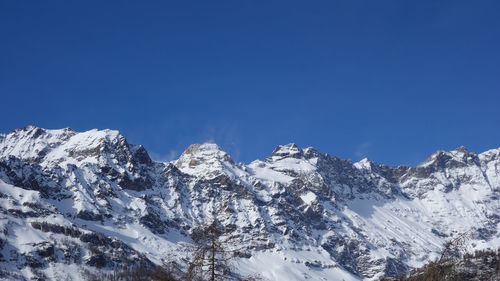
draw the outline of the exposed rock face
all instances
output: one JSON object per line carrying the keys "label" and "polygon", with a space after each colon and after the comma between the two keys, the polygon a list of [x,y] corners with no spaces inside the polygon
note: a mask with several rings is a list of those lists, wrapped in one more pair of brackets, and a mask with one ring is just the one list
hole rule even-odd
{"label": "exposed rock face", "polygon": [[[138,262],[148,265],[161,262],[178,252],[179,242],[186,241],[195,229],[217,217],[226,229],[225,236],[240,250],[240,268],[245,272],[259,272],[265,280],[280,280],[277,276],[290,273],[288,280],[321,279],[331,280],[340,276],[345,280],[376,279],[383,275],[397,275],[421,264],[433,256],[445,240],[472,228],[475,248],[500,246],[499,227],[500,215],[500,148],[476,155],[462,147],[449,152],[438,151],[417,167],[379,165],[367,159],[355,163],[292,144],[276,147],[269,158],[248,164],[234,163],[230,156],[215,144],[193,144],[175,161],[163,163],[152,161],[144,147],[132,145],[117,131],[108,130],[77,133],[70,129],[50,130],[29,126],[0,136],[0,277],[15,280],[42,278],[58,280],[79,279],[70,272],[79,266],[106,270],[128,266]],[[267,260],[278,266],[271,268],[261,265]]]}

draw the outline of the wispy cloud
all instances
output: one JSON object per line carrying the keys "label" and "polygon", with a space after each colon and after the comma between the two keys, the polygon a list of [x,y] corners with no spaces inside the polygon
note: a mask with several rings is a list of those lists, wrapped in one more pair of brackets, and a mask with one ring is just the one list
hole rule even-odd
{"label": "wispy cloud", "polygon": [[203,132],[203,141],[208,142],[215,143],[222,147],[227,153],[229,153],[233,160],[238,161],[240,156],[240,145],[239,136],[238,125],[233,123],[227,123],[225,124],[218,124],[217,126],[211,125],[206,126]]}
{"label": "wispy cloud", "polygon": [[364,142],[360,144],[359,144],[356,149],[354,153],[354,154],[359,160],[367,157],[372,144],[371,142]]}
{"label": "wispy cloud", "polygon": [[167,162],[178,159],[184,150],[190,145],[196,143],[215,143],[220,146],[236,161],[239,161],[240,153],[240,141],[238,128],[237,124],[212,124],[204,126],[197,137],[187,138],[183,138],[183,141],[173,145],[173,148],[164,153],[156,151],[149,151],[150,157],[156,161]]}
{"label": "wispy cloud", "polygon": [[151,158],[156,161],[163,162],[169,162],[175,160],[179,157],[181,153],[179,150],[173,149],[164,154],[153,152],[151,152],[149,153]]}

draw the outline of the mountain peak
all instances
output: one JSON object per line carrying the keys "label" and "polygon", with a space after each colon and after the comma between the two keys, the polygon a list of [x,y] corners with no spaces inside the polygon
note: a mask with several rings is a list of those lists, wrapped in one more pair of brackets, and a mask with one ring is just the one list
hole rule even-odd
{"label": "mountain peak", "polygon": [[174,164],[182,171],[189,174],[198,174],[208,172],[206,171],[218,172],[228,166],[232,166],[234,162],[231,157],[216,144],[214,143],[203,143],[201,144],[194,144],[189,146],[182,154],[178,160],[174,161]]}
{"label": "mountain peak", "polygon": [[47,129],[32,125],[28,125],[22,128],[15,129],[8,134],[22,134],[28,136],[34,137],[35,138],[40,136],[46,133],[63,133],[61,132],[68,133],[75,133],[75,131],[68,127],[60,129]]}
{"label": "mountain peak", "polygon": [[[117,146],[121,146],[128,150],[128,145],[124,137],[117,130],[100,130],[94,129],[83,132],[76,132],[69,128],[57,129],[45,129],[30,125],[23,128],[17,129],[4,136],[0,146],[0,157],[11,157],[38,162],[44,162],[56,164],[67,161],[71,159],[78,161],[88,159],[94,161],[104,150],[108,149],[110,153],[115,153]],[[107,149],[106,146],[113,146]]]}
{"label": "mountain peak", "polygon": [[201,144],[193,144],[188,147],[182,154],[178,160],[189,158],[190,159],[194,158],[203,159],[213,159],[213,158],[224,161],[232,162],[232,158],[215,143],[203,143]]}
{"label": "mountain peak", "polygon": [[222,151],[222,150],[218,145],[214,143],[210,143],[206,142],[207,143],[197,144],[193,144],[191,145],[185,150],[183,154],[192,154],[200,152],[211,152]]}
{"label": "mountain peak", "polygon": [[283,157],[287,156],[298,157],[302,156],[302,149],[301,149],[294,143],[288,143],[290,144],[282,145],[278,145],[274,150],[272,153],[272,156],[278,156]]}
{"label": "mountain peak", "polygon": [[29,137],[36,138],[41,135],[47,132],[46,131],[46,130],[42,128],[36,126],[30,125],[26,126],[25,127],[16,129],[9,133],[8,135],[16,134],[17,135],[21,135]]}
{"label": "mountain peak", "polygon": [[478,156],[475,153],[471,152],[464,146],[461,146],[453,150],[447,151],[439,150],[430,155],[423,163],[419,165],[420,167],[431,166],[442,167],[440,168],[449,167],[455,167],[462,166],[468,163],[473,163],[475,158]]}
{"label": "mountain peak", "polygon": [[453,150],[458,152],[467,153],[465,154],[469,153],[469,151],[465,146],[461,146]]}

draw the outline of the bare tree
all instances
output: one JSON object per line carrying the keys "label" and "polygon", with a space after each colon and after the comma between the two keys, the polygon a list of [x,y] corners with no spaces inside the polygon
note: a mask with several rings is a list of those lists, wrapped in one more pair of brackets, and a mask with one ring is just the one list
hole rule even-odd
{"label": "bare tree", "polygon": [[232,263],[237,255],[241,253],[244,247],[237,249],[233,247],[230,238],[224,235],[227,231],[221,221],[223,215],[227,210],[229,203],[220,201],[223,198],[221,189],[214,185],[210,185],[208,190],[212,205],[211,212],[212,217],[211,222],[194,230],[191,236],[193,240],[194,244],[188,251],[192,255],[191,260],[187,264],[187,268],[182,280],[187,281],[219,281],[228,280],[249,281],[261,279],[257,277],[242,277],[235,273]]}
{"label": "bare tree", "polygon": [[216,219],[212,223],[205,227],[201,227],[193,232],[192,237],[195,246],[190,251],[193,255],[192,260],[189,264],[184,279],[192,281],[203,280],[215,281],[224,280],[230,280],[233,274],[230,262],[234,257],[234,251],[230,250],[227,243],[222,236],[224,232],[223,227]]}
{"label": "bare tree", "polygon": [[451,260],[457,259],[469,252],[469,247],[468,243],[472,236],[473,230],[468,231],[460,234],[456,237],[446,242],[445,243],[439,259],[438,258],[437,263],[444,263]]}

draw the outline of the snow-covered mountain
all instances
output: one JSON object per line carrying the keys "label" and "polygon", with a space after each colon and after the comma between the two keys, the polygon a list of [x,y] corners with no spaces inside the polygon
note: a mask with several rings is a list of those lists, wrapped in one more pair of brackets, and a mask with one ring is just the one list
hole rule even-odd
{"label": "snow-covered mountain", "polygon": [[301,149],[294,144],[277,146],[268,158],[247,164],[236,163],[215,144],[192,144],[177,160],[170,162],[154,162],[142,146],[129,144],[119,132],[110,130],[93,130],[79,133],[70,129],[50,130],[29,126],[0,136],[0,278],[8,280],[80,280],[79,273],[82,268],[110,270],[138,263],[160,263],[178,257],[181,245],[190,241],[189,235],[198,227],[210,222],[215,214],[225,227],[225,237],[236,247],[246,249],[239,255],[237,268],[243,274],[259,275],[265,280],[377,280],[380,276],[401,274],[435,256],[444,242],[457,234],[472,230],[471,248],[500,247],[500,148],[476,154],[462,147],[449,152],[438,151],[417,167],[380,165],[367,159],[355,163],[319,152],[312,148]]}

